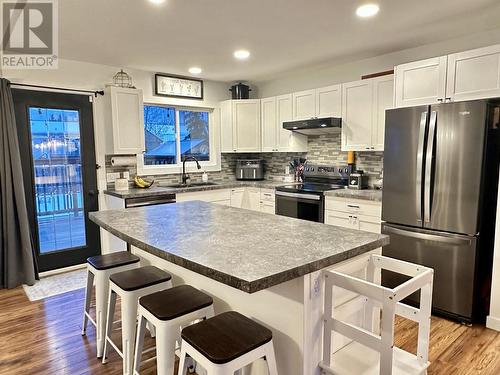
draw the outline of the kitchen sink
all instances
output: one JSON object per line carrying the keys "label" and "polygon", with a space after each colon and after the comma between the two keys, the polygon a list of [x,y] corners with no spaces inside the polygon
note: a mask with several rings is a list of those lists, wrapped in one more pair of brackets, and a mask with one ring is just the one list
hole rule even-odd
{"label": "kitchen sink", "polygon": [[161,186],[169,188],[181,188],[198,187],[209,186],[213,186],[217,185],[217,183],[211,182],[195,182],[197,183],[184,184],[180,184],[182,183],[177,184],[161,185]]}

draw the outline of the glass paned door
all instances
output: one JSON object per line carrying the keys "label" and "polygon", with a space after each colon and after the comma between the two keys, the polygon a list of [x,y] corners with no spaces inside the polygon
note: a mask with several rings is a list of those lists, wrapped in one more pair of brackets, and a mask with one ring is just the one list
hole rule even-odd
{"label": "glass paned door", "polygon": [[35,203],[40,251],[41,253],[86,246],[84,208],[83,209],[82,169],[79,112],[75,110],[65,110],[49,108],[29,107],[29,116],[35,185]]}
{"label": "glass paned door", "polygon": [[100,253],[100,239],[98,227],[88,219],[88,212],[98,210],[92,105],[88,96],[23,90],[13,90],[13,95],[21,153],[27,156],[22,159],[27,206],[30,216],[33,241],[37,252],[39,269],[43,271],[84,263],[87,257]]}

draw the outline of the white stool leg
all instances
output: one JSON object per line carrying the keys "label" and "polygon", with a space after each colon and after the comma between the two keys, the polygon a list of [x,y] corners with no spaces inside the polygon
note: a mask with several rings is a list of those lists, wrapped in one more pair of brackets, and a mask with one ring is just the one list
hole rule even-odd
{"label": "white stool leg", "polygon": [[187,370],[187,365],[186,361],[187,353],[184,346],[183,346],[181,342],[181,349],[179,363],[178,375],[185,375]]}
{"label": "white stool leg", "polygon": [[147,322],[147,328],[150,333],[150,336],[153,338],[155,338],[156,335],[155,326],[149,322]]}
{"label": "white stool leg", "polygon": [[277,367],[274,349],[273,342],[274,341],[270,341],[267,345],[266,352],[266,360],[269,372],[269,375],[278,375]]}
{"label": "white stool leg", "polygon": [[133,359],[135,339],[135,334],[138,305],[137,297],[132,293],[127,293],[121,297],[122,327],[122,343],[123,365],[123,375],[130,375],[133,365]]}
{"label": "white stool leg", "polygon": [[115,310],[116,300],[116,293],[110,289],[109,292],[108,304],[107,317],[105,328],[104,346],[102,356],[102,364],[106,363],[107,354],[108,346],[108,341],[112,334],[114,314]]}
{"label": "white stool leg", "polygon": [[134,364],[134,375],[139,373],[141,364],[142,352],[147,321],[143,315],[140,314],[137,334],[135,347]]}
{"label": "white stool leg", "polygon": [[87,314],[89,313],[93,288],[94,274],[88,270],[87,271],[87,282],[85,296],[85,301],[83,318],[82,329],[82,336],[86,335],[86,330],[88,321],[88,317]]}
{"label": "white stool leg", "polygon": [[171,375],[174,373],[175,357],[175,346],[177,337],[177,332],[171,329],[163,328],[158,329],[156,333],[157,368],[157,375]]}
{"label": "white stool leg", "polygon": [[98,358],[102,357],[106,330],[105,332],[106,318],[106,305],[108,298],[109,281],[106,276],[106,272],[98,272],[96,276],[95,294],[96,302],[96,336],[97,356]]}

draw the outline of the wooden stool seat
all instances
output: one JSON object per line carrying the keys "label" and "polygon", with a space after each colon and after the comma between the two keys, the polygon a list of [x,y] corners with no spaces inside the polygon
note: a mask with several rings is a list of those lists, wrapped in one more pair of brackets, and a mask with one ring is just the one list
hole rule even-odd
{"label": "wooden stool seat", "polygon": [[188,285],[182,285],[158,292],[145,296],[140,299],[140,305],[150,312],[153,316],[162,321],[171,320],[198,310],[213,304],[213,299],[204,293]]}
{"label": "wooden stool seat", "polygon": [[120,288],[125,291],[132,291],[144,288],[171,280],[171,275],[168,273],[154,266],[145,266],[136,269],[117,273],[110,276],[110,280]]}
{"label": "wooden stool seat", "polygon": [[140,258],[126,251],[122,251],[109,254],[95,256],[87,258],[87,262],[93,267],[98,270],[104,270],[108,269],[127,265],[139,262]]}
{"label": "wooden stool seat", "polygon": [[216,364],[224,364],[234,360],[255,349],[264,345],[272,340],[272,332],[268,329],[248,318],[234,311],[230,311],[193,325],[187,327],[182,330],[182,339],[188,343],[210,361]]}

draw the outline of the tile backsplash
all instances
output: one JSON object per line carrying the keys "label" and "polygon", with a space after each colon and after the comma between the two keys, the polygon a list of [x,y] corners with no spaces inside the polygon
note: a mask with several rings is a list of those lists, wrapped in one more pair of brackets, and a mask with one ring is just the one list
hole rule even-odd
{"label": "tile backsplash", "polygon": [[[261,158],[266,160],[266,179],[281,181],[285,173],[285,169],[293,159],[306,158],[310,163],[333,165],[343,165],[347,164],[347,152],[341,152],[340,135],[337,134],[325,135],[309,137],[308,144],[310,150],[306,153],[262,153],[240,154],[221,154],[221,172],[208,172],[210,180],[217,183],[235,180],[235,168],[237,159],[254,158]],[[372,185],[375,180],[381,178],[383,163],[383,152],[356,152],[356,168],[364,171],[369,177],[369,184]],[[136,175],[137,171],[136,166],[118,167],[111,166],[111,159],[112,155],[106,155],[106,172],[119,172],[130,171],[131,180]],[[177,183],[181,180],[179,174],[172,175],[150,176],[156,180],[169,183]],[[192,181],[198,182],[201,181],[201,173],[190,173]],[[110,188],[114,184],[110,184]]]}

